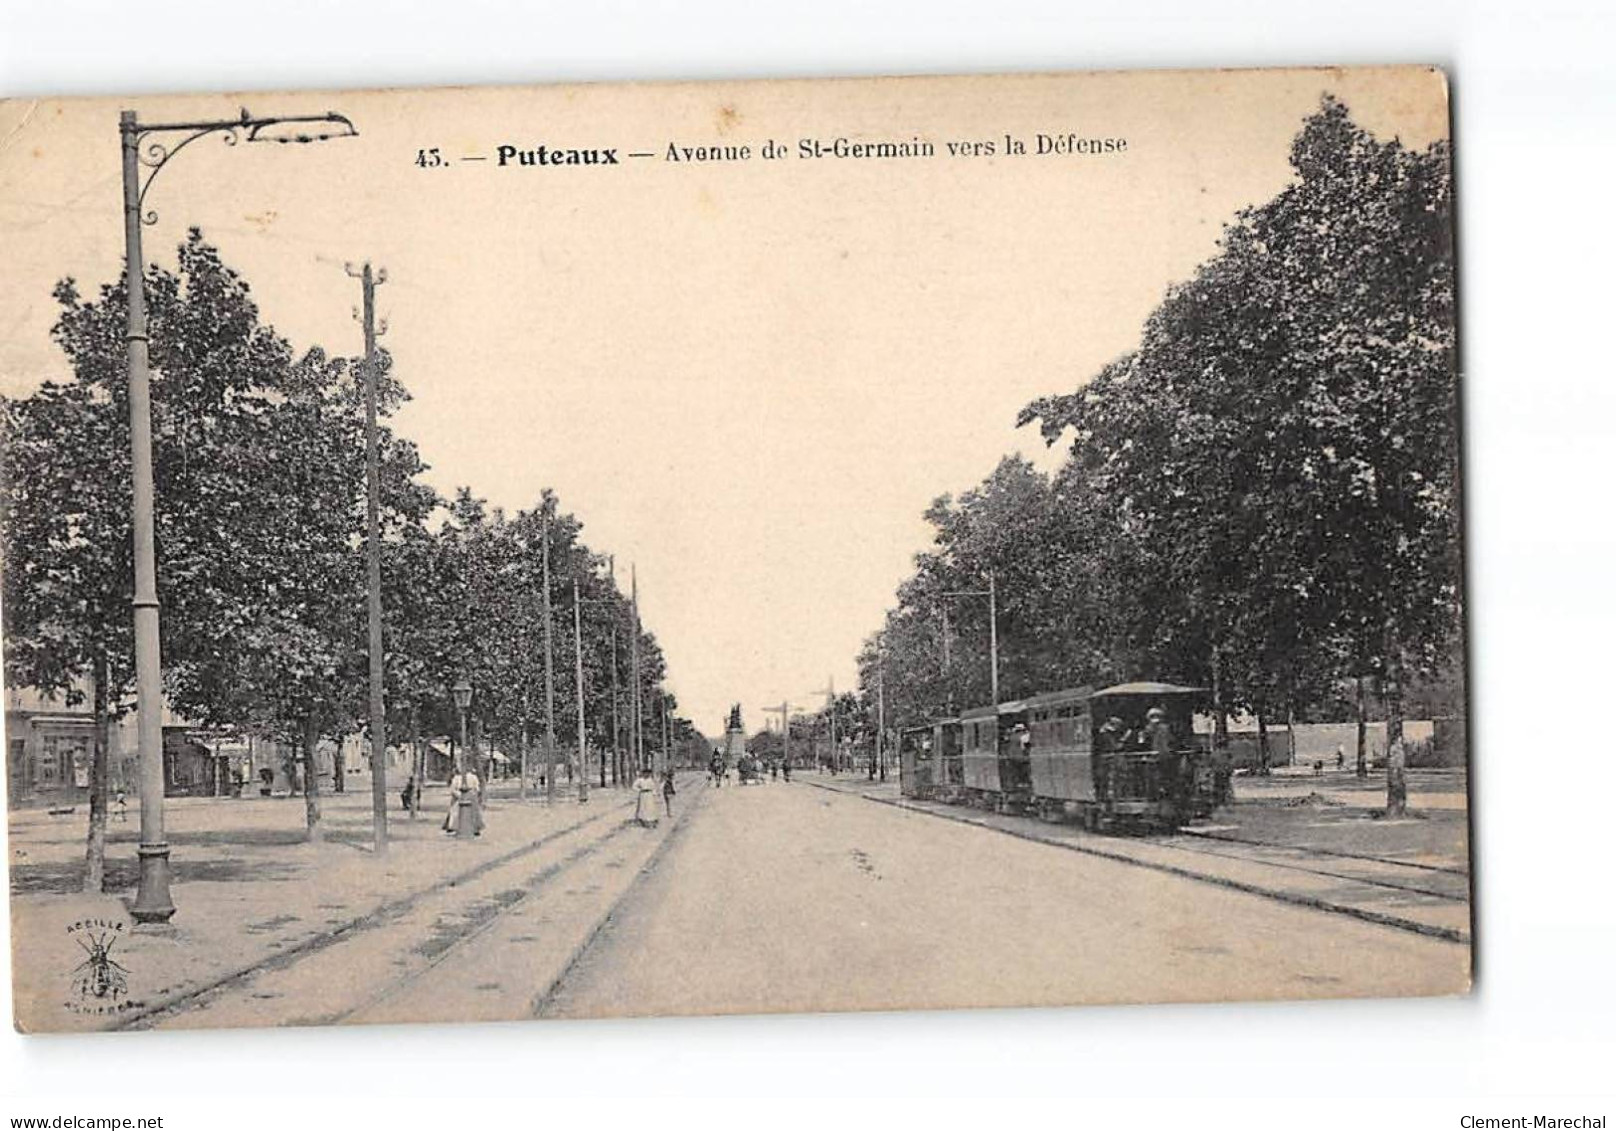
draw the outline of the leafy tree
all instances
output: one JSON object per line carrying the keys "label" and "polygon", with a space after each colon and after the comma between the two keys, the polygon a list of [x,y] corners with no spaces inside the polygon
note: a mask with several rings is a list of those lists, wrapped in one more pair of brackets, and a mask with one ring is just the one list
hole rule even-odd
{"label": "leafy tree", "polygon": [[[1051,438],[1075,430],[1073,460],[1098,477],[1101,492],[1118,511],[1146,600],[1126,619],[1156,655],[1186,663],[1196,653],[1225,666],[1237,698],[1260,712],[1318,695],[1343,667],[1382,674],[1399,733],[1398,674],[1407,655],[1428,668],[1453,638],[1458,618],[1458,538],[1448,159],[1445,144],[1418,154],[1375,139],[1352,123],[1344,105],[1328,97],[1292,144],[1295,181],[1270,203],[1242,212],[1224,234],[1222,253],[1169,295],[1145,327],[1140,347],[1077,393],[1037,401],[1022,414]],[[1401,770],[1392,760],[1387,807],[1395,813],[1404,804]]]}

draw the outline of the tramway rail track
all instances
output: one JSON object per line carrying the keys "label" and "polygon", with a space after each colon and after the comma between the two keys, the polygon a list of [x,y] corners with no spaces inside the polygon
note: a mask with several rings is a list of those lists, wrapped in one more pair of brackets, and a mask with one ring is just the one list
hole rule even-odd
{"label": "tramway rail track", "polygon": [[[524,898],[618,837],[628,827],[626,823],[599,837],[599,826],[632,811],[632,803],[614,799],[608,808],[420,890],[403,895],[311,938],[165,998],[123,1020],[115,1029],[157,1028],[193,1012],[227,1006],[238,995],[251,995],[257,980],[292,973],[358,945],[369,944],[410,918],[425,919],[453,915],[457,891],[476,885],[489,889],[491,898],[502,892],[521,891]],[[497,910],[485,920],[479,920],[464,938],[452,942],[422,968],[388,982],[382,991],[320,1017],[305,1016],[277,1023],[328,1023],[348,1016],[392,993],[402,983],[432,968],[498,918]],[[553,852],[563,841],[583,837],[586,843],[533,872],[534,859]]]}

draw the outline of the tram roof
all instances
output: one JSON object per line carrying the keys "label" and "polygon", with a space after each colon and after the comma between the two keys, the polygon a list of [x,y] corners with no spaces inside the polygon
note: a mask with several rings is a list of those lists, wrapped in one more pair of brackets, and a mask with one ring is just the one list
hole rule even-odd
{"label": "tram roof", "polygon": [[1023,706],[1029,708],[1092,698],[1096,693],[1092,686],[1084,686],[1043,693],[1029,697],[1023,701]]}
{"label": "tram roof", "polygon": [[1201,694],[1207,692],[1205,688],[1148,681],[1138,681],[1116,685],[1094,692],[1094,697],[1109,696],[1142,695],[1172,695]]}
{"label": "tram roof", "polygon": [[1014,714],[1025,710],[1029,701],[1025,700],[1016,700],[999,703],[996,708],[990,704],[967,709],[961,712],[959,718],[964,719],[988,717],[996,714],[1001,715]]}

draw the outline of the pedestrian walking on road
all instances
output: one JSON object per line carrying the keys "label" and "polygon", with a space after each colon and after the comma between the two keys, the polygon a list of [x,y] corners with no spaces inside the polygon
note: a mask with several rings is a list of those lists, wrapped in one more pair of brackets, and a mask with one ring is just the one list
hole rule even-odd
{"label": "pedestrian walking on road", "polygon": [[636,793],[636,804],[634,820],[643,827],[650,828],[655,827],[659,820],[657,813],[655,796],[657,787],[649,769],[642,768],[633,783],[633,787]]}
{"label": "pedestrian walking on road", "polygon": [[664,771],[661,790],[665,813],[671,820],[672,814],[671,809],[672,799],[675,795],[674,773],[671,768]]}

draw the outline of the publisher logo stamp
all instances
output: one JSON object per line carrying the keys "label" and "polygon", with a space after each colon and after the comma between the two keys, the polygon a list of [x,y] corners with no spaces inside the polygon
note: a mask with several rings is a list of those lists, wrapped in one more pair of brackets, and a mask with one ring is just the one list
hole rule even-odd
{"label": "publisher logo stamp", "polygon": [[119,948],[128,935],[129,924],[116,918],[85,918],[69,925],[65,932],[78,949],[78,963],[71,969],[69,993],[65,1005],[71,1012],[94,1015],[119,1013],[136,1006],[129,996],[130,969],[123,963]]}

